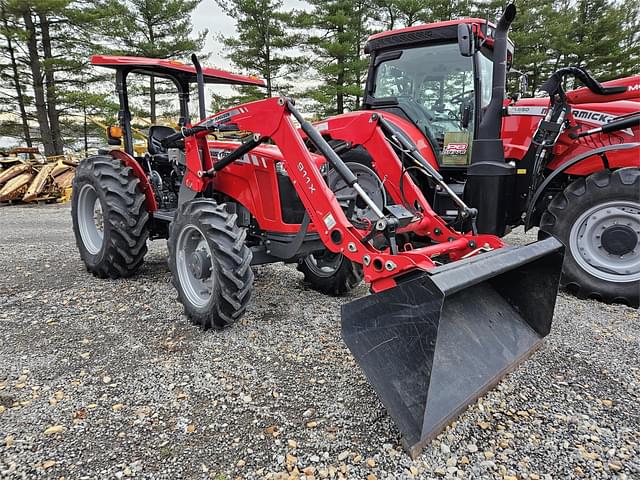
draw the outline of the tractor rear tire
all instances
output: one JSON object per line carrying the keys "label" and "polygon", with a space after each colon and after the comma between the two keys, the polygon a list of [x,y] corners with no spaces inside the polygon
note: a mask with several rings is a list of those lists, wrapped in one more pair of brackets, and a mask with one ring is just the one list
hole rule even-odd
{"label": "tractor rear tire", "polygon": [[637,308],[640,302],[640,174],[639,168],[630,167],[612,171],[604,170],[574,181],[552,200],[541,219],[540,228],[543,234],[553,235],[566,246],[561,286],[581,298],[592,298],[607,302],[622,303]]}
{"label": "tractor rear tire", "polygon": [[361,265],[353,262],[341,254],[335,254],[328,251],[323,251],[310,254],[299,261],[297,269],[304,274],[304,282],[315,290],[328,295],[337,296],[343,295],[348,293],[359,285],[363,279],[363,271]]}
{"label": "tractor rear tire", "polygon": [[99,278],[124,278],[132,276],[142,265],[147,249],[149,215],[145,205],[145,196],[140,187],[140,181],[136,176],[132,168],[125,165],[122,161],[107,155],[99,155],[82,160],[77,168],[73,184],[73,192],[71,210],[74,233],[81,257],[88,271]]}
{"label": "tractor rear tire", "polygon": [[254,276],[251,268],[252,252],[246,244],[246,230],[238,226],[236,214],[229,213],[224,206],[209,199],[195,199],[182,205],[171,224],[168,242],[169,258],[169,265],[172,275],[172,282],[178,293],[178,299],[183,304],[185,312],[192,322],[205,328],[222,328],[238,321],[245,311],[251,297]]}

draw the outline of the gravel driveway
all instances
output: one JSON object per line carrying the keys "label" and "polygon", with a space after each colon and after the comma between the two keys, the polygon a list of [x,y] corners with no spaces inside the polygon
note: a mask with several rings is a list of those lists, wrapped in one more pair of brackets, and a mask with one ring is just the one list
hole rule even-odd
{"label": "gravel driveway", "polygon": [[186,320],[169,281],[165,241],[153,242],[141,273],[133,279],[114,281],[97,280],[85,271],[74,244],[68,206],[0,207],[0,478],[213,478],[218,480],[240,478],[388,478],[640,478],[640,323],[637,310],[559,295],[552,333],[540,351],[473,406],[431,444],[415,462],[399,448],[399,434],[339,338],[339,306],[350,299],[328,298],[306,288],[294,267],[278,265],[257,267],[254,299],[241,323],[224,331],[201,331]]}

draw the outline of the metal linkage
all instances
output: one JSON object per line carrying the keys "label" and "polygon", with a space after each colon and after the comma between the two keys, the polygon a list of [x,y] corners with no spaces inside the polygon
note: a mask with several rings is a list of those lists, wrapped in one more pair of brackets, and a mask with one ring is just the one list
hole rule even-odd
{"label": "metal linkage", "polygon": [[208,177],[212,176],[217,172],[221,170],[251,151],[266,140],[258,134],[253,134],[250,140],[241,144],[238,148],[226,155],[215,163],[211,169],[204,171],[198,171],[198,177]]}
{"label": "metal linkage", "polygon": [[435,180],[451,198],[462,211],[461,214],[463,218],[475,218],[477,215],[477,209],[469,207],[465,203],[447,184],[442,176],[421,154],[413,143],[408,139],[389,122],[380,115],[375,114],[376,118],[384,133],[400,145],[398,146],[413,160],[415,164]]}
{"label": "metal linkage", "polygon": [[386,225],[385,215],[358,183],[357,178],[353,173],[310,122],[307,121],[294,106],[294,102],[290,99],[282,97],[281,100],[288,110],[300,124],[301,128],[321,154],[324,156],[348,186],[353,188],[374,213],[378,219],[377,229],[384,229]]}

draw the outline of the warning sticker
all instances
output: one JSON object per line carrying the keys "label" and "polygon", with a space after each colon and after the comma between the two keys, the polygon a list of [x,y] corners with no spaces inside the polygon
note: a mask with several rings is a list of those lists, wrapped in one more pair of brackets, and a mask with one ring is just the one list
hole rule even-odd
{"label": "warning sticker", "polygon": [[324,222],[327,229],[331,230],[336,225],[336,221],[331,213],[328,213],[324,218]]}

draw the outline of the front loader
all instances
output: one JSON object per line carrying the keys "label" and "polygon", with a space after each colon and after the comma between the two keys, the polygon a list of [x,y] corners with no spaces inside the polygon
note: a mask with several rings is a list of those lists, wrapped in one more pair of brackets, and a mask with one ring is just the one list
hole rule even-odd
{"label": "front loader", "polygon": [[[550,330],[562,261],[562,245],[552,237],[520,248],[507,245],[497,236],[458,231],[437,215],[407,171],[397,152],[446,192],[472,226],[482,205],[471,208],[446,184],[412,140],[419,134],[410,124],[400,128],[382,112],[357,112],[332,119],[320,129],[306,121],[289,98],[271,98],[236,106],[208,117],[204,111],[204,78],[224,78],[219,70],[202,69],[194,57],[194,67],[165,63],[154,64],[150,59],[120,61],[101,57],[100,64],[152,74],[159,65],[164,76],[197,83],[200,105],[200,121],[184,123],[179,131],[165,129],[161,138],[156,137],[145,158],[135,158],[126,137],[124,151],[115,150],[83,161],[75,184],[72,211],[77,243],[88,270],[100,276],[117,277],[133,274],[143,260],[147,237],[168,238],[170,268],[174,285],[189,319],[204,327],[225,327],[237,321],[245,312],[253,287],[252,265],[276,262],[300,262],[312,255],[326,275],[341,278],[342,291],[348,291],[362,278],[371,285],[371,294],[343,306],[341,316],[343,338],[403,435],[403,443],[412,456],[463,410],[535,350]],[[374,159],[371,168],[343,161],[339,153],[345,149],[363,150]],[[240,142],[210,140],[209,134],[231,129],[251,133]],[[162,196],[157,181],[167,170],[178,176],[178,188]],[[125,91],[121,96],[121,130],[129,131]],[[410,242],[415,235],[430,239],[418,247]],[[318,259],[331,258],[331,269]],[[188,88],[182,88],[183,107]],[[329,128],[332,140],[324,138]]]}

